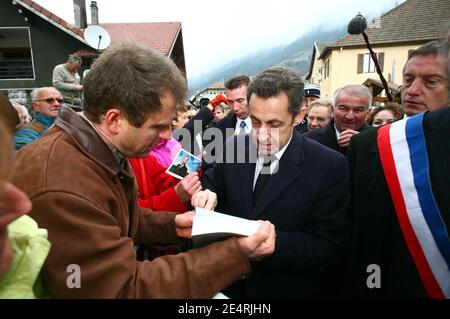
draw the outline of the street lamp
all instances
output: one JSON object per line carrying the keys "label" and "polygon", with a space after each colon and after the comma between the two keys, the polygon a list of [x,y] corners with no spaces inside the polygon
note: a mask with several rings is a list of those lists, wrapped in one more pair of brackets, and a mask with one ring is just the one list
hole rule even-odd
{"label": "street lamp", "polygon": [[394,101],[388,87],[387,83],[380,69],[377,57],[373,51],[369,42],[368,35],[364,32],[367,27],[367,22],[364,16],[359,13],[349,22],[347,29],[348,33],[352,35],[362,34],[373,61],[375,65],[376,69],[386,93],[389,102]]}

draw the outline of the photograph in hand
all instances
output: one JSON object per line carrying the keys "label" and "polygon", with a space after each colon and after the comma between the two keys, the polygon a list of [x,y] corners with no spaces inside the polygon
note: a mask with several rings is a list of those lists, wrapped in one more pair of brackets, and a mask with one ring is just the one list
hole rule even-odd
{"label": "photograph in hand", "polygon": [[201,159],[186,151],[181,149],[175,157],[171,164],[165,172],[179,179],[182,179],[190,173],[197,172],[199,169],[202,162]]}

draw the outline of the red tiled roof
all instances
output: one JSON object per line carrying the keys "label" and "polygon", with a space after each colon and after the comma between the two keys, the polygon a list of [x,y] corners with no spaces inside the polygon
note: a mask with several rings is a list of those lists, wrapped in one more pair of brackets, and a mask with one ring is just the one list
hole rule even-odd
{"label": "red tiled roof", "polygon": [[100,24],[100,26],[106,29],[110,35],[112,44],[118,43],[125,40],[135,41],[145,46],[147,46],[165,55],[169,55],[176,39],[181,26],[181,22],[165,22],[163,23],[114,23]]}
{"label": "red tiled roof", "polygon": [[18,0],[17,2],[18,4],[22,4],[22,3],[30,7],[39,13],[43,15],[57,24],[68,31],[84,39],[84,31],[71,25],[66,21],[58,16],[54,14],[38,4],[31,0]]}
{"label": "red tiled roof", "polygon": [[221,90],[225,89],[225,87],[224,83],[220,81],[217,81],[207,87],[209,89],[223,89]]}
{"label": "red tiled roof", "polygon": [[[181,26],[181,22],[165,22],[161,23],[109,23],[100,25],[109,32],[111,39],[111,45],[126,40],[135,41],[145,46],[147,46],[167,56],[171,53],[171,50],[175,42]],[[31,0],[16,0],[17,3],[23,6],[28,7],[52,21],[62,29],[80,40],[84,41],[84,31],[70,24],[66,21]]]}

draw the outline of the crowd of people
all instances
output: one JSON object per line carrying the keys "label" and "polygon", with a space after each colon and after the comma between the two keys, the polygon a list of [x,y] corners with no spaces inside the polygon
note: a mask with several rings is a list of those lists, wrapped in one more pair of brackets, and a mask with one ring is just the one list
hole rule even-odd
{"label": "crowd of people", "polygon": [[[194,112],[184,103],[187,90],[186,79],[171,60],[137,44],[125,43],[113,46],[101,54],[80,82],[77,71],[81,64],[79,56],[71,55],[66,63],[55,66],[53,86],[34,89],[31,94],[32,116],[31,120],[0,95],[0,297],[25,298],[210,298],[221,291],[231,298],[317,298],[326,297],[393,298],[450,298],[450,244],[448,234],[450,222],[450,141],[450,57],[449,40],[428,42],[411,53],[404,67],[400,101],[374,107],[372,94],[366,86],[351,83],[336,90],[332,102],[320,98],[320,86],[304,84],[300,76],[288,68],[269,68],[252,77],[237,75],[225,82],[225,91]],[[194,247],[190,239],[196,207],[258,221],[259,229],[251,236],[236,236],[201,247]],[[196,155],[204,162],[198,172],[189,172],[186,167],[189,157],[185,156],[175,168],[180,178],[175,178],[166,172],[181,149]]]}

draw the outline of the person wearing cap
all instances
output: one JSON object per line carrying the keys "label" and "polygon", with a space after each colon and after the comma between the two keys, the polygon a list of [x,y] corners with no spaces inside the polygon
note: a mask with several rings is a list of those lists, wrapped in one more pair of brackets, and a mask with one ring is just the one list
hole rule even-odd
{"label": "person wearing cap", "polygon": [[306,84],[305,87],[304,92],[305,90],[305,105],[307,109],[312,102],[320,98],[321,97],[320,86],[317,84]]}
{"label": "person wearing cap", "polygon": [[[314,101],[320,98],[320,86],[316,84],[306,84],[304,89],[305,99],[305,106],[308,111],[309,109],[309,105]],[[299,125],[296,126],[296,130],[300,133],[302,134],[308,132],[308,122],[309,118],[306,116]]]}

